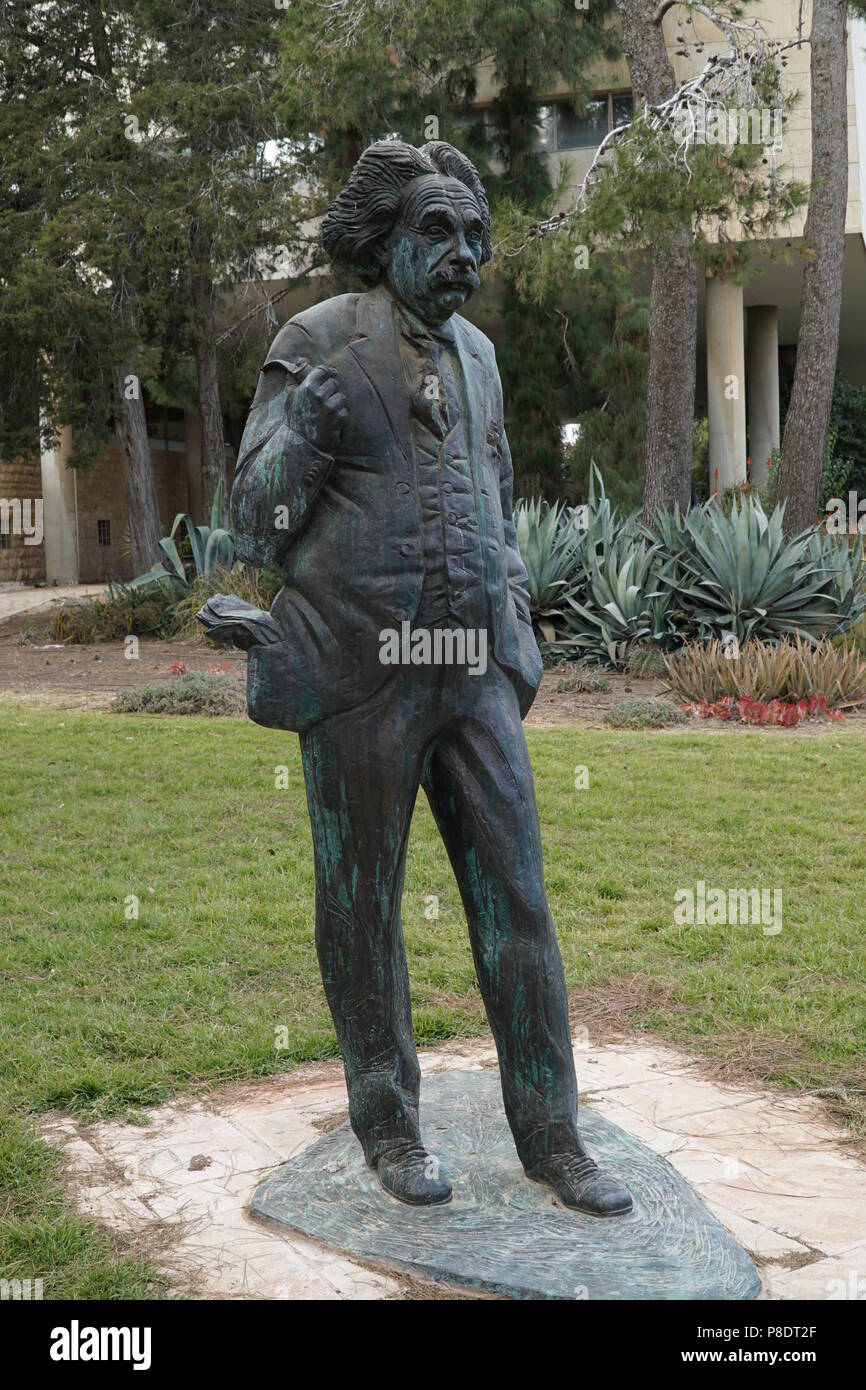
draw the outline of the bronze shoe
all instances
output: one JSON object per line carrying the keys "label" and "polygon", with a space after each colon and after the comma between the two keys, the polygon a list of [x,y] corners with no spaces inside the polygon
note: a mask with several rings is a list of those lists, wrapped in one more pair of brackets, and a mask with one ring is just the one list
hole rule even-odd
{"label": "bronze shoe", "polygon": [[632,1197],[626,1188],[613,1177],[602,1171],[591,1157],[584,1153],[576,1152],[572,1154],[553,1156],[527,1175],[531,1180],[548,1184],[567,1207],[597,1217],[613,1217],[626,1214],[633,1209]]}
{"label": "bronze shoe", "polygon": [[376,1166],[381,1185],[388,1194],[405,1203],[420,1206],[440,1204],[450,1201],[452,1196],[452,1186],[439,1175],[438,1160],[430,1156],[419,1141],[401,1140],[391,1143],[378,1158]]}

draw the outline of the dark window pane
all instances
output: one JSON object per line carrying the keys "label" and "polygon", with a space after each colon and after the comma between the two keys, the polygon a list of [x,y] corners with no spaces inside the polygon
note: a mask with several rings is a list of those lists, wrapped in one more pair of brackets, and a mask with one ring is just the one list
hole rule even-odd
{"label": "dark window pane", "polygon": [[148,438],[153,439],[163,439],[165,435],[165,407],[145,401],[145,415]]}
{"label": "dark window pane", "polygon": [[573,107],[564,102],[557,103],[557,134],[556,149],[565,150],[598,146],[607,133],[607,97],[599,99],[587,102],[584,115],[580,116],[576,115]]}
{"label": "dark window pane", "polygon": [[533,149],[537,152],[552,152],[556,147],[555,142],[554,119],[554,109],[552,105],[544,105],[536,108],[536,126],[533,138]]}
{"label": "dark window pane", "polygon": [[612,99],[613,115],[613,127],[615,128],[631,121],[633,117],[633,99],[630,93],[626,95],[614,95]]}
{"label": "dark window pane", "polygon": [[442,138],[458,144],[458,148],[465,149],[472,146],[488,145],[491,139],[489,107],[484,109],[460,110],[449,112],[444,121],[446,134]]}
{"label": "dark window pane", "polygon": [[168,406],[165,413],[165,437],[169,440],[183,441],[185,437],[185,414],[183,409]]}

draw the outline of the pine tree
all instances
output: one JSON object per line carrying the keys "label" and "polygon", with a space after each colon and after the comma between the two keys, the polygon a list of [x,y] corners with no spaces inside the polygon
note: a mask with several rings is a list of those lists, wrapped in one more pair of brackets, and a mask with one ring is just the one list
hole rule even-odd
{"label": "pine tree", "polygon": [[[588,75],[594,62],[618,52],[616,36],[605,23],[613,7],[608,0],[582,12],[569,0],[528,0],[504,6],[491,0],[428,0],[408,10],[400,3],[324,5],[318,0],[298,0],[283,31],[281,112],[296,132],[319,131],[323,134],[321,178],[331,190],[368,142],[394,134],[416,145],[434,137],[448,140],[469,154],[480,170],[493,211],[508,209],[506,219],[542,215],[556,201],[546,162],[538,144],[538,107],[542,98],[565,81],[574,93],[578,109],[590,92]],[[554,297],[525,292],[523,266],[497,259],[497,307],[504,329],[496,351],[503,383],[517,490],[555,495],[564,487],[561,421],[576,409],[576,386],[569,369],[562,331],[562,315]],[[486,126],[469,107],[475,95],[478,67],[484,64],[498,91]]]}
{"label": "pine tree", "polygon": [[793,536],[815,520],[832,407],[839,335],[848,183],[847,0],[814,0],[810,41],[811,124],[813,185],[803,237],[809,250],[804,273],[796,367],[782,441],[780,465],[776,485],[776,498],[786,501],[785,530]]}
{"label": "pine tree", "polygon": [[140,0],[135,11],[142,45],[130,82],[129,110],[138,125],[139,137],[161,172],[150,199],[153,237],[148,253],[152,260],[168,256],[188,313],[186,328],[196,367],[196,396],[201,425],[202,506],[207,517],[218,482],[224,475],[224,431],[218,346],[218,319],[221,308],[233,313],[232,287],[257,284],[264,300],[264,281],[278,266],[284,274],[304,267],[310,249],[302,228],[312,209],[300,186],[303,152],[281,142],[282,127],[274,107],[278,27],[285,16],[282,9],[253,0],[232,0],[231,6],[177,6],[173,0]]}
{"label": "pine tree", "polygon": [[[141,150],[128,137],[122,98],[124,72],[129,68],[136,41],[130,5],[114,5],[110,21],[100,0],[79,7],[34,5],[15,0],[4,7],[0,68],[4,102],[4,161],[25,171],[7,223],[7,252],[11,273],[0,358],[8,364],[16,352],[18,331],[27,346],[26,365],[34,373],[27,385],[19,375],[17,385],[29,428],[37,402],[42,419],[44,443],[56,438],[60,426],[71,423],[75,435],[71,466],[89,466],[104,439],[105,421],[115,419],[128,498],[133,564],[145,570],[158,558],[160,529],[138,368],[141,321],[150,291],[143,253],[147,238],[142,192],[148,178]],[[14,431],[2,440],[6,452],[16,446]],[[38,215],[34,217],[31,195],[38,196]],[[6,418],[18,406],[14,394]]]}
{"label": "pine tree", "polygon": [[[508,233],[507,252],[514,260],[527,257],[526,280],[547,279],[557,258],[540,254],[537,242],[561,238],[586,246],[590,267],[628,255],[649,257],[652,269],[649,310],[644,463],[644,513],[648,519],[675,505],[689,506],[694,425],[697,266],[744,279],[753,264],[752,245],[773,236],[805,197],[803,186],[773,167],[761,138],[739,140],[723,149],[690,131],[686,139],[679,125],[701,106],[726,111],[724,103],[750,92],[757,109],[787,106],[780,93],[781,55],[746,21],[732,34],[718,21],[730,49],[723,61],[705,57],[699,84],[678,88],[659,26],[672,1],[618,0],[635,100],[635,115],[601,148],[573,207],[565,217],[549,218],[534,228],[517,223]],[[561,299],[580,292],[580,280],[565,260],[559,262]],[[701,40],[690,44],[682,31],[679,52],[701,56]],[[727,224],[738,223],[734,237],[728,237]]]}

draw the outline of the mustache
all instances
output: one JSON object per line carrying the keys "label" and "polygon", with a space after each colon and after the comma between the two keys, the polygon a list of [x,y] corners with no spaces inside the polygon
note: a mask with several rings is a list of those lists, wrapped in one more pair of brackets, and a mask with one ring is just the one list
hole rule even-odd
{"label": "mustache", "polygon": [[431,288],[456,287],[477,290],[480,286],[480,278],[475,270],[458,266],[453,266],[442,268],[433,272],[430,278]]}

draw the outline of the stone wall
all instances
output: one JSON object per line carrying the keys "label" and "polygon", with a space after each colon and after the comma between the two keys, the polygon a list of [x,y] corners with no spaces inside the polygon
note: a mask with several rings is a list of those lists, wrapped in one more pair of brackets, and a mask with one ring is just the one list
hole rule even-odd
{"label": "stone wall", "polygon": [[[131,562],[127,554],[129,516],[119,446],[115,443],[106,443],[90,469],[77,473],[77,501],[79,574],[81,583],[98,582],[110,579],[130,580],[133,576]],[[167,533],[176,514],[188,510],[185,453],[154,448],[151,453],[162,535]],[[100,521],[109,523],[110,544],[100,543]]]}
{"label": "stone wall", "polygon": [[[10,533],[0,539],[0,583],[15,582],[32,586],[45,580],[44,545],[25,544],[25,537],[11,533],[12,520],[10,515]],[[31,505],[30,516],[32,523],[36,520],[35,503],[42,500],[42,490],[40,461],[38,457],[20,457],[10,462],[0,461],[0,499],[24,501],[29,499]],[[24,508],[25,520],[28,511]]]}
{"label": "stone wall", "polygon": [[[94,583],[115,579],[126,580],[133,578],[131,561],[124,552],[128,545],[128,509],[119,445],[107,440],[89,470],[76,470],[73,477],[75,515],[77,519],[77,537],[73,529],[70,552],[73,569],[77,553],[77,582]],[[152,449],[151,453],[161,533],[167,535],[176,513],[190,511],[189,478],[198,474],[197,459],[189,460],[182,449]],[[45,545],[25,545],[23,535],[12,534],[10,513],[10,533],[0,543],[0,582],[33,585],[46,581]],[[22,503],[28,499],[31,505],[43,499],[41,463],[39,457],[0,463],[0,499]],[[70,441],[65,440],[60,459],[65,458]],[[44,523],[47,527],[51,518],[44,516]],[[68,477],[61,461],[61,471]]]}

